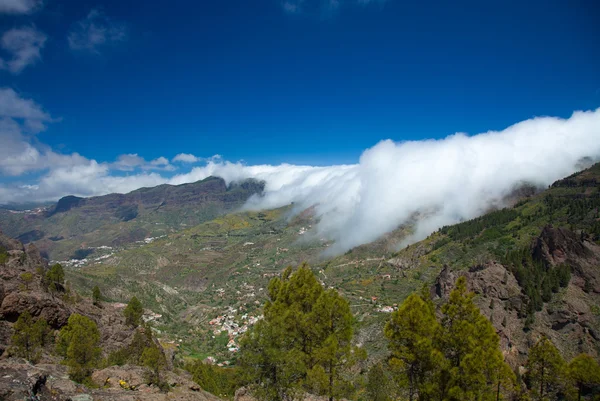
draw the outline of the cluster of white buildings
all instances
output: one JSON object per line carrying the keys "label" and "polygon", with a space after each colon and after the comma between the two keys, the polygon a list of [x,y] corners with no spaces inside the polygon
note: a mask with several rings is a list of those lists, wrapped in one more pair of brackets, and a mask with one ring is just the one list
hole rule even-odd
{"label": "cluster of white buildings", "polygon": [[237,317],[237,309],[228,306],[226,313],[215,318],[209,321],[209,325],[214,326],[213,333],[217,335],[224,331],[228,332],[229,340],[226,346],[229,352],[236,352],[239,350],[239,346],[236,340],[238,336],[244,333],[253,325],[263,317],[261,316],[254,316],[246,314]]}

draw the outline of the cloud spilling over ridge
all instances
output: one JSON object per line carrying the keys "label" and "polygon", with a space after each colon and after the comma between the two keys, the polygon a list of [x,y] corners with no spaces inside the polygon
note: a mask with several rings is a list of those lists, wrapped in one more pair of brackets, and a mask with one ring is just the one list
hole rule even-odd
{"label": "cloud spilling over ridge", "polygon": [[[396,142],[385,140],[364,151],[357,164],[318,167],[286,164],[276,165],[251,165],[226,161],[218,157],[202,158],[189,154],[181,154],[172,158],[176,166],[163,156],[149,161],[136,154],[122,155],[114,162],[98,162],[77,154],[60,154],[44,148],[26,137],[27,125],[42,129],[53,119],[36,104],[20,97],[13,90],[5,89],[0,94],[0,140],[12,144],[4,163],[0,162],[0,173],[14,177],[29,171],[38,171],[39,177],[15,184],[0,184],[0,204],[15,201],[54,200],[66,195],[91,196],[115,192],[124,193],[145,186],[194,182],[210,176],[221,176],[229,183],[251,178],[266,181],[265,195],[252,197],[245,206],[249,209],[262,209],[278,207],[294,202],[299,210],[315,205],[320,222],[314,229],[317,235],[335,240],[332,252],[340,252],[371,241],[420,215],[412,240],[419,240],[441,226],[478,216],[495,206],[502,206],[503,199],[522,183],[530,183],[543,187],[576,171],[578,162],[585,157],[600,161],[600,110],[575,112],[570,118],[540,117],[520,122],[501,131],[492,131],[470,136],[458,133],[439,140]],[[203,164],[190,167],[183,173],[168,171],[185,167],[186,162]]]}
{"label": "cloud spilling over ridge", "polygon": [[228,182],[252,177],[266,181],[265,197],[251,199],[247,206],[254,209],[278,207],[294,202],[302,209],[317,204],[316,211],[321,220],[316,229],[318,234],[336,240],[334,251],[343,251],[355,246],[372,241],[411,219],[417,213],[422,214],[416,226],[415,240],[422,238],[441,226],[481,215],[492,206],[501,206],[502,199],[519,185],[526,182],[543,187],[575,171],[577,163],[586,156],[597,160],[600,155],[600,109],[593,111],[575,113],[568,119],[543,117],[526,120],[498,132],[492,131],[471,136],[459,133],[440,140],[417,141],[398,143],[386,140],[365,151],[356,165],[320,167],[286,165],[274,166],[248,166],[237,163],[221,162],[195,168],[188,174],[174,177],[170,182],[177,183],[193,181],[212,175],[223,176]]}

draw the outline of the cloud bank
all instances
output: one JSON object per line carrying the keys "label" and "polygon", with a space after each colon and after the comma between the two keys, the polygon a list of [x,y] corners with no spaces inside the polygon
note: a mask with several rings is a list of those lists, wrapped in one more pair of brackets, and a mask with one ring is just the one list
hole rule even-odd
{"label": "cloud bank", "polygon": [[[314,233],[336,241],[331,252],[341,252],[358,245],[369,242],[420,215],[413,240],[421,239],[441,226],[478,216],[494,206],[502,206],[503,199],[522,183],[529,183],[543,187],[577,170],[578,163],[585,157],[600,161],[600,109],[574,112],[570,118],[538,117],[520,122],[501,131],[491,131],[471,136],[459,133],[437,140],[398,142],[384,140],[364,151],[357,164],[318,167],[286,164],[276,165],[249,165],[222,160],[219,156],[201,158],[192,154],[179,154],[171,158],[173,164],[165,157],[147,160],[136,154],[121,155],[113,162],[99,162],[77,154],[61,154],[36,141],[35,134],[57,121],[37,103],[21,96],[12,89],[0,89],[0,174],[13,179],[0,185],[0,203],[55,200],[65,195],[91,196],[114,192],[125,193],[141,187],[167,183],[176,185],[200,180],[212,175],[222,177],[229,183],[251,178],[266,181],[265,195],[252,197],[245,206],[251,210],[279,207],[294,202],[299,211],[314,205],[320,221]],[[179,172],[182,167],[187,167],[187,172]],[[202,163],[191,167],[189,163]]]}

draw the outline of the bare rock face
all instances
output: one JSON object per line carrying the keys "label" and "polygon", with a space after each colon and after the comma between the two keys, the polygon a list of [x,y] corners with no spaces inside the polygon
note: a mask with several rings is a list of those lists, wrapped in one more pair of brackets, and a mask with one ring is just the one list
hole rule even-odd
{"label": "bare rock face", "polygon": [[61,365],[45,364],[32,365],[21,359],[7,359],[0,362],[0,399],[8,401],[36,400],[41,401],[90,401],[94,400],[113,401],[217,401],[221,399],[202,390],[185,375],[176,375],[171,372],[166,373],[165,379],[173,388],[167,393],[161,393],[158,388],[144,384],[144,368],[129,366],[107,368],[94,373],[93,378],[101,388],[95,389],[90,389],[69,380],[66,367]]}
{"label": "bare rock face", "polygon": [[0,306],[0,317],[11,322],[15,322],[21,313],[28,310],[32,316],[44,318],[53,328],[60,328],[66,324],[71,313],[71,309],[65,305],[63,301],[52,296],[46,293],[32,292],[22,292],[13,292],[7,295]]}
{"label": "bare rock face", "polygon": [[528,349],[543,335],[551,339],[565,358],[569,359],[582,352],[597,356],[598,350],[596,345],[600,337],[600,320],[596,309],[600,302],[600,247],[568,230],[547,226],[532,245],[532,252],[535,258],[539,258],[549,265],[568,264],[572,270],[571,280],[567,288],[554,295],[552,301],[544,305],[543,309],[535,314],[535,322],[528,331],[525,327],[525,318],[522,314],[527,299],[514,275],[503,265],[493,262],[475,266],[468,271],[453,271],[446,266],[440,273],[431,289],[431,294],[434,299],[447,299],[458,278],[463,275],[467,278],[468,289],[476,294],[474,300],[481,311],[493,324],[501,340],[501,347],[509,363],[514,367],[522,365],[526,361]]}
{"label": "bare rock face", "polygon": [[546,261],[554,265],[566,262],[569,259],[575,259],[593,257],[593,253],[585,247],[583,241],[573,232],[567,229],[561,228],[555,228],[551,226],[545,226],[541,234],[534,243],[533,252],[533,256]]}

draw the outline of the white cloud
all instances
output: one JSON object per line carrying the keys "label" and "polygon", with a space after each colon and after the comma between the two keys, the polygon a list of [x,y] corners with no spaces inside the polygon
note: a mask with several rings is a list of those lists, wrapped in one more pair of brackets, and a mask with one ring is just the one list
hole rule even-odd
{"label": "white cloud", "polygon": [[93,9],[89,13],[84,19],[76,23],[74,27],[70,32],[68,36],[69,47],[73,50],[80,51],[86,51],[97,54],[100,52],[99,49],[104,46],[124,41],[127,37],[127,29],[125,24],[118,22],[107,16],[101,10]]}
{"label": "white cloud", "polygon": [[574,172],[580,159],[589,156],[596,160],[600,158],[600,109],[593,111],[575,113],[568,119],[543,117],[526,120],[498,132],[492,131],[469,137],[464,134],[455,134],[444,139],[396,143],[386,140],[365,151],[356,165],[321,167],[282,165],[247,166],[240,163],[218,162],[195,168],[188,174],[173,177],[172,183],[191,182],[212,175],[223,176],[228,182],[249,178],[266,180],[265,196],[252,198],[247,207],[256,209],[277,207],[294,202],[300,210],[315,204],[320,222],[316,229],[318,234],[335,240],[334,252],[340,252],[360,244],[369,242],[407,222],[417,213],[421,214],[413,239],[421,239],[438,227],[478,216],[493,206],[501,206],[502,199],[521,183],[528,182],[543,187],[558,179]]}
{"label": "white cloud", "polygon": [[[569,118],[540,117],[524,121],[497,132],[491,131],[472,136],[454,134],[443,139],[395,143],[385,139],[364,152],[357,164],[320,167],[291,165],[249,165],[224,161],[219,158],[208,160],[205,165],[192,168],[189,172],[170,177],[162,173],[145,170],[143,166],[164,167],[170,165],[165,157],[148,161],[135,154],[121,156],[115,164],[98,163],[78,155],[59,155],[42,151],[27,142],[19,153],[23,160],[56,157],[55,166],[39,179],[10,186],[0,184],[0,203],[19,200],[52,200],[68,194],[86,196],[117,192],[123,193],[145,186],[152,186],[164,183],[177,184],[192,182],[214,175],[223,177],[228,183],[249,178],[264,180],[266,184],[264,196],[252,197],[245,206],[250,209],[274,208],[294,202],[298,210],[314,205],[319,221],[314,233],[336,241],[331,252],[342,252],[357,245],[371,241],[420,215],[413,240],[422,238],[441,226],[478,216],[494,206],[502,206],[503,199],[520,183],[527,182],[544,187],[556,180],[574,172],[579,161],[588,156],[595,160],[600,160],[600,108],[594,111],[576,112]],[[20,126],[10,117],[2,131],[19,133]],[[134,166],[130,175],[124,176],[114,173],[118,162],[123,166]],[[34,108],[28,113],[14,110],[4,114],[44,116],[43,111]]]}
{"label": "white cloud", "polygon": [[198,157],[192,154],[186,153],[178,153],[172,160],[173,163],[195,163],[216,161],[220,161],[223,157],[221,155],[217,154],[207,158],[203,157]]}
{"label": "white cloud", "polygon": [[133,171],[137,169],[148,170],[159,170],[172,171],[176,168],[170,164],[168,159],[164,157],[160,157],[150,161],[147,160],[137,154],[125,154],[119,156],[115,162],[110,165],[111,169],[123,171]]}
{"label": "white cloud", "polygon": [[18,74],[23,71],[26,67],[35,63],[41,59],[41,50],[44,46],[47,39],[46,35],[32,27],[24,27],[11,29],[5,32],[0,40],[0,46],[6,53],[10,54],[10,59],[4,59],[0,58],[0,69],[4,69],[14,74]]}
{"label": "white cloud", "polygon": [[0,0],[0,13],[13,14],[29,14],[41,7],[43,3],[41,0]]}
{"label": "white cloud", "polygon": [[199,158],[192,154],[182,153],[180,153],[175,156],[172,160],[172,162],[191,163],[196,163],[202,160]]}
{"label": "white cloud", "polygon": [[386,2],[386,0],[283,0],[280,4],[285,13],[292,14],[302,14],[327,16],[336,11],[342,7],[348,7],[367,6],[374,3],[382,4]]}

